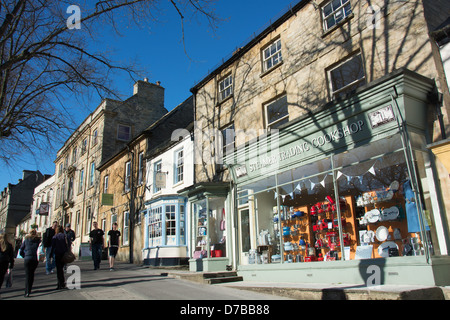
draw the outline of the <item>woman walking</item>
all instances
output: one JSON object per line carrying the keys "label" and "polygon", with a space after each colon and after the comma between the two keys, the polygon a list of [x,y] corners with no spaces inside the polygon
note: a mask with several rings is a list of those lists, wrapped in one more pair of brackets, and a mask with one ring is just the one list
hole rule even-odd
{"label": "woman walking", "polygon": [[57,226],[56,233],[52,240],[51,250],[53,251],[50,253],[55,255],[55,260],[57,272],[57,290],[62,289],[66,287],[64,275],[64,264],[63,259],[64,253],[68,250],[68,246],[65,234],[64,235],[64,230],[62,226]]}
{"label": "woman walking", "polygon": [[8,270],[12,270],[14,266],[14,250],[12,246],[8,241],[6,233],[1,233],[0,236],[0,290],[3,283],[6,274]]}
{"label": "woman walking", "polygon": [[32,229],[23,242],[20,249],[19,254],[24,258],[25,274],[25,297],[29,297],[31,293],[34,281],[34,277],[35,271],[39,263],[38,250],[41,240],[35,229]]}

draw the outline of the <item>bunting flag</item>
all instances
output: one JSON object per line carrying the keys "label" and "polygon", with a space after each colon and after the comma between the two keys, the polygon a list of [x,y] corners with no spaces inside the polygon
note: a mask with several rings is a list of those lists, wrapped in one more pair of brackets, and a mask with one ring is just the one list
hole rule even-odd
{"label": "bunting flag", "polygon": [[[381,160],[382,159],[377,159],[373,165],[368,170],[368,171],[362,175],[356,175],[354,176],[348,175],[338,170],[336,174],[336,180],[339,180],[344,175],[347,179],[347,183],[350,183],[353,179],[354,178],[358,178],[360,184],[363,184],[363,179],[365,174],[368,172],[372,174],[374,176],[376,176],[375,166],[376,162]],[[308,180],[310,184],[310,191],[314,190],[314,189],[317,184],[321,184],[325,189],[326,183],[326,179],[328,175],[333,175],[333,172],[332,172],[325,174],[325,175],[321,182],[316,183],[312,181],[309,178]],[[301,191],[301,185],[299,182],[294,189],[295,190],[285,195],[281,195],[283,202],[285,198],[288,194],[293,200],[294,198],[295,192],[296,190]],[[276,191],[275,194],[275,199],[276,199],[278,195]]]}

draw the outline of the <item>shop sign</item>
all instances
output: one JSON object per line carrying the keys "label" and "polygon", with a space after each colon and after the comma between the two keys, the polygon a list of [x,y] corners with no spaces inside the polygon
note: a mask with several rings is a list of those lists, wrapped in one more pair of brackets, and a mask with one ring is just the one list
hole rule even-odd
{"label": "shop sign", "polygon": [[42,204],[41,202],[38,212],[39,215],[48,215],[49,213],[49,203],[47,202],[43,202]]}
{"label": "shop sign", "polygon": [[252,173],[264,168],[268,168],[274,165],[280,165],[281,163],[290,159],[298,157],[307,153],[311,153],[315,150],[323,151],[328,144],[335,143],[348,137],[364,130],[365,123],[362,119],[351,123],[341,128],[337,128],[328,132],[313,137],[309,139],[307,138],[300,140],[294,144],[275,153],[271,152],[271,155],[258,159],[260,161],[249,163],[249,171]]}
{"label": "shop sign", "polygon": [[155,187],[158,188],[166,188],[166,173],[164,172],[157,172],[155,176]]}
{"label": "shop sign", "polygon": [[372,112],[368,114],[369,118],[372,128],[373,129],[390,122],[395,120],[395,116],[393,111],[392,104]]}
{"label": "shop sign", "polygon": [[114,194],[110,194],[102,193],[102,205],[107,206],[113,206],[113,202]]}

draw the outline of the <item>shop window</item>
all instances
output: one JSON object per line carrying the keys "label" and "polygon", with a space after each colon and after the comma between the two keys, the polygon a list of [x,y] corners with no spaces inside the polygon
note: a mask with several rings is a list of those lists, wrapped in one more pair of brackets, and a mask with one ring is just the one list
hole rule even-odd
{"label": "shop window", "polygon": [[180,220],[180,239],[179,244],[181,245],[185,245],[186,243],[186,238],[185,236],[186,232],[186,228],[185,221],[186,223],[185,216],[185,205],[180,205],[180,214],[179,212]]}
{"label": "shop window", "polygon": [[155,247],[161,245],[162,243],[161,239],[162,235],[162,206],[158,207],[150,210],[149,220],[148,225],[149,247]]}
{"label": "shop window", "polygon": [[[415,186],[410,176],[409,168],[413,168],[411,163],[408,166],[402,141],[398,134],[332,156],[322,160],[280,173],[271,182],[278,183],[268,184],[271,179],[267,177],[257,182],[238,187],[239,218],[242,223],[239,230],[240,256],[240,264],[273,263],[298,263],[318,261],[352,260],[424,255],[428,251],[432,253],[437,236],[434,230],[432,215],[429,211],[431,206],[430,195],[426,183]],[[426,156],[416,151],[415,155],[418,166],[426,167]],[[422,168],[419,172],[419,177],[427,176]]]}
{"label": "shop window", "polygon": [[266,128],[273,129],[277,128],[283,124],[288,122],[289,118],[287,98],[286,95],[280,98],[279,98],[272,102],[265,105],[264,108],[265,110]]}
{"label": "shop window", "polygon": [[333,99],[344,96],[346,94],[351,92],[366,83],[365,76],[361,54],[357,54],[346,60],[337,66],[330,70],[328,72],[330,84],[331,95]]}
{"label": "shop window", "polygon": [[225,222],[225,210],[224,206],[225,202],[225,198],[219,197],[214,197],[201,200],[193,204],[193,212],[195,219],[195,235],[194,242],[193,257],[197,259],[206,258],[211,258],[226,257],[226,248],[225,243],[226,239]]}
{"label": "shop window", "polygon": [[165,222],[166,228],[165,232],[166,236],[165,245],[176,245],[176,212],[175,210],[176,206],[174,205],[166,205],[165,208]]}
{"label": "shop window", "polygon": [[340,23],[352,13],[351,7],[350,0],[332,0],[322,7],[322,17],[323,21],[324,31],[326,31]]}

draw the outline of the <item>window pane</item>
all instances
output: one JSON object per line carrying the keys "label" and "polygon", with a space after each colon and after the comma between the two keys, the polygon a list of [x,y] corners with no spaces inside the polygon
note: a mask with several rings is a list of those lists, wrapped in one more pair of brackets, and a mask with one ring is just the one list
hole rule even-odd
{"label": "window pane", "polygon": [[[336,68],[331,71],[330,73],[332,85],[332,92],[338,91],[355,82],[364,78],[364,72],[360,53],[358,54]],[[365,80],[364,82],[358,83],[356,87],[360,86],[361,85],[365,84]],[[353,87],[346,90],[354,89],[355,87]]]}
{"label": "window pane", "polygon": [[285,96],[281,98],[268,105],[267,106],[266,110],[267,114],[267,121],[268,125],[272,124],[274,122],[288,115],[288,114],[287,96]]}

